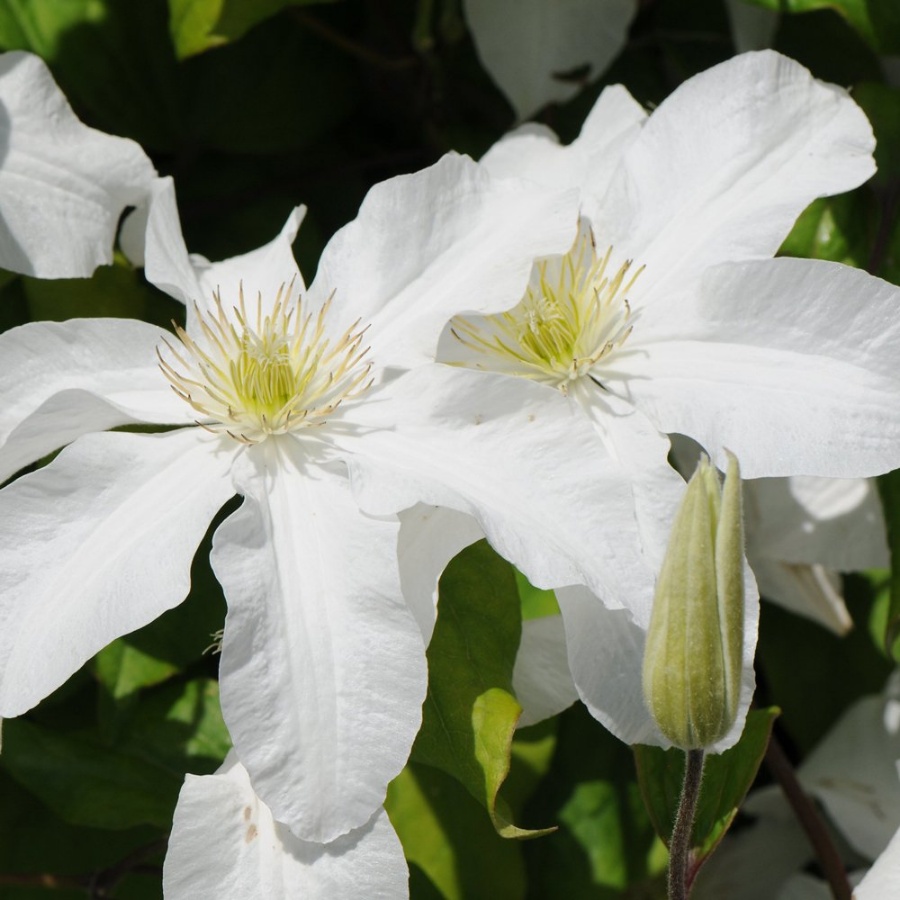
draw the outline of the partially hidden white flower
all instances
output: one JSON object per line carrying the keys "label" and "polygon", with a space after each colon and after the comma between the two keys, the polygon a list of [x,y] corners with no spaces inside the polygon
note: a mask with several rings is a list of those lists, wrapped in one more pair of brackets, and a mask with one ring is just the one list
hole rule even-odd
{"label": "partially hidden white flower", "polygon": [[[853,188],[874,172],[872,128],[844,90],[816,81],[804,67],[770,51],[739,56],[683,83],[649,118],[621,86],[604,90],[576,142],[562,147],[548,130],[529,125],[496,144],[482,161],[491,172],[581,190],[583,226],[569,254],[536,261],[528,291],[517,306],[498,316],[458,315],[441,338],[440,360],[543,384],[595,428],[597,452],[609,452],[630,472],[647,558],[658,566],[681,481],[667,463],[668,433],[682,433],[696,439],[721,467],[726,447],[738,456],[746,478],[802,474],[850,478],[886,471],[900,464],[900,383],[897,372],[900,290],[863,272],[828,262],[772,258],[801,211],[815,198]],[[557,591],[567,631],[569,662],[581,697],[599,719],[627,742],[658,742],[641,700],[639,671],[651,597],[636,592],[622,608],[580,586]],[[745,671],[751,670],[758,614],[755,585],[747,589]],[[748,676],[734,741],[753,687]]]}
{"label": "partially hidden white flower", "polygon": [[[106,319],[32,323],[0,335],[0,480],[68,443],[53,462],[0,490],[0,713],[8,717],[31,708],[109,641],[146,624],[187,595],[191,559],[214,514],[237,492],[244,502],[216,531],[211,562],[228,601],[220,671],[223,713],[240,759],[263,802],[302,840],[328,841],[366,823],[383,800],[386,784],[403,766],[419,724],[426,677],[424,651],[434,620],[434,584],[444,561],[399,547],[399,511],[421,502],[472,516],[494,545],[540,586],[583,581],[618,605],[651,582],[633,521],[631,495],[617,464],[593,450],[593,433],[553,394],[523,380],[511,397],[502,377],[430,364],[441,328],[460,306],[498,312],[520,293],[534,256],[565,249],[575,218],[573,196],[495,179],[466,158],[449,156],[427,170],[373,187],[356,218],[330,241],[307,291],[289,249],[303,213],[293,213],[278,238],[259,250],[216,264],[186,254],[170,180],[155,183],[146,226],[145,267],[149,280],[188,303],[187,327],[175,335],[138,321]],[[102,433],[105,429],[138,424],[177,426],[157,434]]]}
{"label": "partially hidden white flower", "polygon": [[[895,672],[888,681],[881,695],[863,697],[848,708],[796,772],[803,789],[819,802],[844,843],[839,843],[849,867],[859,868],[867,861],[877,860],[869,878],[863,879],[855,895],[860,900],[894,896],[889,891],[878,894],[875,886],[890,884],[897,876],[895,833],[900,826],[900,683]],[[805,882],[798,874],[813,858],[813,851],[805,834],[778,787],[771,786],[750,794],[743,811],[757,819],[752,826],[728,836],[700,873],[695,889],[698,900],[727,896],[739,900],[765,900],[770,897],[787,898],[803,886],[813,891],[815,884]]]}
{"label": "partially hidden white flower", "polygon": [[574,96],[586,81],[596,79],[607,69],[624,45],[628,29],[637,9],[637,0],[464,0],[463,6],[476,48],[485,68],[513,105],[519,119],[526,119],[549,103],[565,101]]}
{"label": "partially hidden white flower", "polygon": [[292,900],[300,896],[309,900],[400,900],[408,896],[408,873],[402,847],[384,810],[380,808],[366,824],[327,844],[302,841],[276,819],[252,789],[247,772],[232,752],[215,774],[202,776],[187,775],[177,803],[163,873],[163,887],[166,900]]}
{"label": "partially hidden white flower", "polygon": [[812,619],[840,635],[853,626],[842,595],[840,573],[885,567],[890,563],[883,513],[874,482],[866,479],[836,479],[802,476],[789,478],[760,479],[744,482],[744,499],[748,558],[763,596],[796,613]]}
{"label": "partially hidden white flower", "polygon": [[156,171],[137,143],[88,128],[77,119],[43,62],[35,56],[18,51],[0,55],[0,193],[0,251],[5,269],[45,278],[89,276],[98,265],[111,263],[115,234],[124,209],[146,202]]}

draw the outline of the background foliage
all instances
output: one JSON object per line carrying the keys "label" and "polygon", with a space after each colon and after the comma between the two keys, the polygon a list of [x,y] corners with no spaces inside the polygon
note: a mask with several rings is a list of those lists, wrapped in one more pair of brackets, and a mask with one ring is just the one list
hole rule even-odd
{"label": "background foliage", "polygon": [[[140,141],[161,173],[175,177],[187,247],[218,260],[269,241],[298,202],[310,207],[294,250],[309,283],[326,239],[354,215],[368,187],[389,176],[425,167],[451,148],[477,157],[515,123],[512,109],[481,66],[457,0],[0,0],[0,49],[28,49],[44,57],[83,122]],[[409,766],[391,786],[387,806],[409,857],[414,900],[554,898],[594,899],[661,897],[665,850],[643,803],[634,757],[578,705],[550,721],[513,733],[518,710],[510,680],[522,617],[546,611],[548,598],[538,598],[482,543],[453,562],[442,583],[441,618],[429,655],[431,681],[423,728]],[[206,651],[224,618],[224,600],[209,568],[207,543],[196,557],[189,600],[141,631],[116,641],[30,714],[4,723],[0,776],[0,899],[161,897],[159,869],[183,773],[212,773],[230,747],[218,704],[217,657]],[[900,284],[900,76],[900,62],[900,8],[894,0],[754,0],[755,5],[781,11],[773,46],[807,65],[818,77],[849,87],[872,120],[878,139],[878,176],[850,195],[816,202],[802,215],[782,252],[845,262]],[[843,639],[768,604],[763,607],[758,659],[759,703],[783,710],[775,726],[793,761],[799,764],[855,698],[880,690],[891,667],[883,648],[886,622],[898,616],[885,573],[848,579],[848,600],[857,628]],[[660,102],[683,80],[735,53],[723,0],[643,0],[625,48],[607,73],[590,80],[570,103],[545,108],[537,118],[571,141],[603,84],[621,82],[648,108]],[[34,320],[103,315],[135,317],[166,325],[182,308],[149,285],[123,259],[87,280],[40,281],[4,273],[0,279],[0,330]],[[493,664],[471,671],[459,663],[460,642],[475,633],[493,644],[480,655]],[[496,833],[555,828],[535,841],[509,840]],[[437,711],[457,729],[448,736],[436,724]],[[890,517],[900,492],[886,481]],[[471,755],[472,730],[477,731],[484,758]]]}

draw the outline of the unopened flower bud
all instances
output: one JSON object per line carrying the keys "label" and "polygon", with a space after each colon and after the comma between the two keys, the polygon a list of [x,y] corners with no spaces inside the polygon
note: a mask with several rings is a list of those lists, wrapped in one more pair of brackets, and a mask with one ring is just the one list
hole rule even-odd
{"label": "unopened flower bud", "polygon": [[675,745],[685,750],[705,748],[724,738],[736,720],[741,685],[743,634],[743,541],[740,474],[736,458],[729,453],[728,472],[722,489],[715,469],[704,455],[688,485],[675,519],[657,585],[648,633],[643,668],[644,699],[661,732]]}

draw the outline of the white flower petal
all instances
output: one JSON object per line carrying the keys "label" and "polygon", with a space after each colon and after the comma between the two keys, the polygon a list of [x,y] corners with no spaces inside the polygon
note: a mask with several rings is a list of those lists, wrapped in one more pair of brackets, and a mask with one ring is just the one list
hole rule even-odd
{"label": "white flower petal", "polygon": [[568,249],[576,233],[577,199],[575,194],[539,190],[510,179],[495,179],[467,157],[448,154],[433,166],[415,174],[396,177],[371,188],[355,220],[340,230],[325,247],[309,295],[310,308],[317,308],[334,292],[330,320],[337,335],[358,319],[370,327],[365,337],[378,366],[408,367],[433,360],[441,330],[449,318],[462,311],[484,312],[499,311],[513,305],[524,289],[535,257]]}
{"label": "white flower petal", "polygon": [[661,431],[683,433],[699,441],[719,463],[724,464],[724,446],[737,455],[746,478],[795,474],[846,477],[877,474],[900,466],[900,382],[896,347],[900,346],[900,289],[861,271],[828,262],[786,258],[716,266],[707,273],[696,312],[680,304],[681,324],[669,340],[637,343],[621,359],[624,381],[607,380],[607,388],[633,401]]}
{"label": "white flower petal", "polygon": [[0,103],[3,109],[0,131],[3,159],[0,169],[0,204],[3,212],[0,227],[0,265],[11,270],[45,278],[88,277],[98,265],[110,263],[118,221],[126,206],[139,204],[146,196],[156,171],[136,142],[104,134],[80,123],[43,62],[35,56],[18,51],[0,55]]}
{"label": "white flower petal", "polygon": [[[480,57],[487,70],[512,103],[519,119],[527,118],[550,102],[562,102],[574,96],[585,81],[597,78],[609,65],[624,45],[628,28],[637,8],[636,0],[464,0],[464,10]],[[570,77],[581,67],[587,68],[581,77]]]}
{"label": "white flower petal", "polygon": [[748,546],[755,555],[797,564],[821,564],[838,571],[850,571],[889,566],[889,558],[882,507],[873,481],[866,479],[832,479],[796,476],[788,479],[759,479],[745,483],[744,506],[747,519],[759,523],[759,527],[748,528]]}
{"label": "white flower petal", "polygon": [[491,174],[501,177],[517,177],[550,187],[582,189],[588,216],[593,219],[596,215],[596,204],[591,200],[603,196],[625,150],[636,137],[647,116],[642,108],[621,84],[605,87],[584,123],[579,137],[568,146],[560,145],[554,133],[543,126],[532,124],[524,126],[504,137],[487,152],[480,162]]}
{"label": "white flower petal", "polygon": [[187,596],[191,559],[215,512],[235,492],[227,475],[232,457],[217,440],[196,427],[158,435],[100,434],[83,436],[45,468],[17,480],[0,492],[0,709],[6,717],[24,712],[52,691],[108,642],[149,622]]}
{"label": "white flower petal", "polygon": [[824,805],[830,817],[854,849],[870,859],[876,858],[887,846],[900,820],[900,782],[896,763],[900,755],[900,700],[890,696],[890,687],[887,695],[863,698],[848,709],[799,769],[798,774],[805,789],[816,796]]}
{"label": "white flower petal", "polygon": [[900,829],[898,829],[885,851],[880,855],[854,892],[854,900],[882,900],[900,895]]}
{"label": "white flower petal", "polygon": [[647,267],[638,282],[644,301],[672,306],[673,294],[689,291],[705,267],[728,260],[772,256],[804,208],[816,197],[838,193],[859,185],[874,173],[872,130],[864,114],[844,90],[816,81],[804,67],[769,50],[736,57],[686,81],[658,107],[631,146],[603,204],[598,239],[600,245],[614,244],[617,251]]}
{"label": "white flower petal", "polygon": [[398,522],[394,519],[374,519],[361,514],[352,499],[344,476],[307,464],[290,437],[282,441],[270,439],[246,455],[247,466],[235,475],[245,503],[216,532],[212,557],[213,569],[224,588],[228,606],[221,661],[222,709],[236,748],[258,792],[278,818],[305,840],[328,841],[365,823],[383,801],[388,781],[402,769],[419,726],[426,685],[425,649],[417,623],[402,598],[396,563]]}
{"label": "white flower petal", "polygon": [[298,207],[292,211],[281,231],[271,242],[257,249],[221,262],[212,263],[198,254],[188,254],[182,234],[172,178],[156,180],[146,226],[145,271],[149,281],[186,305],[188,314],[188,332],[194,332],[194,303],[206,310],[215,292],[220,291],[226,308],[236,305],[242,284],[248,298],[254,301],[258,293],[265,301],[273,302],[280,286],[293,282],[296,289],[302,291],[305,287],[293,256],[291,247],[305,214],[305,207]]}
{"label": "white flower petal", "polygon": [[156,348],[168,333],[138,320],[88,319],[62,322],[34,322],[0,334],[0,356],[4,361],[0,374],[0,395],[5,399],[0,408],[0,483],[26,465],[86,433],[139,422],[162,424],[187,424],[190,420],[188,406],[173,394],[157,365]]}
{"label": "white flower petal", "polygon": [[512,678],[514,692],[519,703],[524,708],[516,727],[525,727],[555,715],[572,705],[579,697],[573,681],[568,662],[565,632],[562,618],[559,614],[522,621],[522,633]]}
{"label": "white flower petal", "polygon": [[455,510],[418,504],[398,515],[401,523],[397,550],[403,593],[419,625],[426,646],[430,641],[435,623],[438,598],[438,581],[448,563],[462,550],[484,536],[475,519]]}
{"label": "white flower petal", "polygon": [[594,432],[575,406],[561,401],[558,391],[526,380],[438,365],[418,367],[371,396],[371,402],[345,411],[345,424],[354,423],[359,435],[335,435],[336,442],[346,448],[354,489],[363,508],[381,515],[422,502],[453,508],[476,517],[492,545],[540,588],[586,581],[610,605],[642,610],[649,619],[653,577],[644,559],[634,514],[631,487],[621,468],[605,457]]}
{"label": "white flower petal", "polygon": [[167,900],[334,900],[400,900],[408,896],[408,874],[402,848],[385,812],[381,809],[362,827],[328,844],[309,843],[296,838],[287,827],[274,819],[270,810],[254,793],[246,771],[232,754],[217,774],[208,776],[187,775],[176,808],[163,874],[164,892]]}
{"label": "white flower petal", "polygon": [[819,565],[790,564],[761,557],[754,557],[748,547],[748,557],[759,585],[760,593],[767,599],[797,614],[811,619],[842,636],[854,626],[841,594],[841,580],[838,574]]}
{"label": "white flower petal", "polygon": [[726,9],[728,13],[735,45],[739,53],[771,47],[779,21],[779,14],[775,11],[752,5],[744,0],[726,0]]}
{"label": "white flower petal", "polygon": [[[555,590],[565,627],[571,673],[579,695],[594,717],[625,743],[669,746],[669,742],[661,735],[645,705],[642,684],[642,668],[648,621],[623,610],[609,609],[584,586],[569,586]],[[755,687],[753,664],[758,633],[759,595],[750,567],[744,566],[745,594],[742,689],[736,721],[729,734],[714,746],[713,752],[721,752],[736,743],[742,732]]]}

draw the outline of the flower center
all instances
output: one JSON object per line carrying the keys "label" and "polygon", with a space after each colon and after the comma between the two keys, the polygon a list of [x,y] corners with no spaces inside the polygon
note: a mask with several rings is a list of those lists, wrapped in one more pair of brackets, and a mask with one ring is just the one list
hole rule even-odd
{"label": "flower center", "polygon": [[527,292],[518,305],[503,313],[480,317],[456,316],[451,323],[452,335],[476,355],[464,363],[529,378],[553,385],[566,393],[571,382],[591,373],[599,362],[627,339],[632,330],[631,311],[626,295],[630,291],[642,269],[628,277],[633,262],[627,260],[613,275],[608,272],[612,248],[598,258],[591,230],[584,225],[573,247],[566,255],[536,262]]}
{"label": "flower center", "polygon": [[370,386],[371,362],[363,361],[369,349],[361,346],[365,330],[357,319],[333,345],[326,335],[325,320],[332,301],[330,297],[317,314],[303,312],[301,299],[291,300],[291,286],[281,286],[270,310],[264,315],[262,298],[258,296],[255,314],[249,315],[241,287],[238,304],[228,314],[217,292],[209,312],[195,306],[198,323],[196,339],[177,326],[178,343],[165,341],[171,360],[158,349],[160,368],[175,390],[204,420],[197,423],[215,433],[226,433],[242,443],[258,443],[270,435],[282,434],[320,425],[345,400],[357,397]]}

